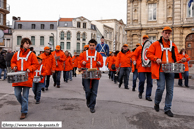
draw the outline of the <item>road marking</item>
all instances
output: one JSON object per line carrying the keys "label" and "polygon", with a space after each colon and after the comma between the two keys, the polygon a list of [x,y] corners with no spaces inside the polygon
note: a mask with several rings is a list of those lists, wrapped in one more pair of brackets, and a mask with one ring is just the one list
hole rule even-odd
{"label": "road marking", "polygon": [[8,93],[0,97],[0,100],[8,96],[9,95],[14,94],[14,91],[10,93]]}

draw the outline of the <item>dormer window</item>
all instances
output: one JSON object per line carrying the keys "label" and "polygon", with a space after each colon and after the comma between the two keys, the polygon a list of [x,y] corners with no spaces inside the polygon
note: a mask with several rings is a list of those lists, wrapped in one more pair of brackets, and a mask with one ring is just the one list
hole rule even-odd
{"label": "dormer window", "polygon": [[41,29],[44,29],[45,27],[45,25],[43,24],[41,24]]}
{"label": "dormer window", "polygon": [[33,29],[35,29],[36,25],[35,27],[35,24],[32,24],[31,27]]}
{"label": "dormer window", "polygon": [[50,29],[54,29],[54,24],[50,24]]}
{"label": "dormer window", "polygon": [[22,24],[18,24],[18,29],[22,29]]}
{"label": "dormer window", "polygon": [[86,23],[83,23],[83,28],[86,28]]}
{"label": "dormer window", "polygon": [[77,22],[77,28],[80,28],[81,27],[81,23],[79,22]]}
{"label": "dormer window", "polygon": [[68,23],[64,23],[66,24],[63,26],[67,27],[68,25]]}

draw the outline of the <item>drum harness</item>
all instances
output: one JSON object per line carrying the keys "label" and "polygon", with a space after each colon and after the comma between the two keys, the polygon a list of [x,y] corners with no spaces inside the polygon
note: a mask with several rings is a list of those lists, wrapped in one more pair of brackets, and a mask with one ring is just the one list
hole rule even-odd
{"label": "drum harness", "polygon": [[92,60],[93,58],[95,62],[96,61],[97,51],[95,51],[95,55],[93,56],[89,56],[88,54],[88,50],[86,50],[86,60],[88,61],[90,57],[90,68],[92,68]]}
{"label": "drum harness", "polygon": [[41,65],[39,70],[35,70],[36,74],[36,76],[38,76],[38,72],[40,76],[41,74],[41,73],[43,65]]}
{"label": "drum harness", "polygon": [[23,66],[24,60],[27,61],[29,56],[30,55],[32,51],[29,51],[26,57],[19,57],[20,53],[20,51],[18,51],[17,56],[17,60],[18,62],[21,58],[21,71],[23,71]]}
{"label": "drum harness", "polygon": [[[170,47],[169,48],[165,48],[164,49],[163,44],[160,43],[162,52],[165,51],[166,51],[166,57],[167,63],[169,63],[168,52],[168,51],[172,51],[172,41],[170,41]],[[162,55],[163,57],[163,54]]]}

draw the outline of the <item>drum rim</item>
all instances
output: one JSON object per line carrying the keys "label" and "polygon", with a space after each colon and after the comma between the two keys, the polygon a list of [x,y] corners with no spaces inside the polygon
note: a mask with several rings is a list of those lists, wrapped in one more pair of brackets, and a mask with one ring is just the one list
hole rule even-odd
{"label": "drum rim", "polygon": [[151,59],[147,65],[145,65],[143,62],[143,49],[147,41],[148,42],[149,41],[152,45],[152,42],[150,40],[146,40],[143,45],[142,48],[141,56],[142,64],[142,65],[146,66],[149,66],[151,63]]}

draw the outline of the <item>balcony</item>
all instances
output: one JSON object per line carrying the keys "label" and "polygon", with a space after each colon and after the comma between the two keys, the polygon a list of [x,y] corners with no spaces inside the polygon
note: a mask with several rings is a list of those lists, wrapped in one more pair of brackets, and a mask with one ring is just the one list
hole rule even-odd
{"label": "balcony", "polygon": [[0,27],[4,29],[4,30],[10,28],[11,28],[10,21],[8,20],[6,20],[6,22],[4,18],[0,18]]}
{"label": "balcony", "polygon": [[11,13],[10,12],[10,5],[5,3],[2,1],[0,3],[0,11],[5,12],[7,14]]}

